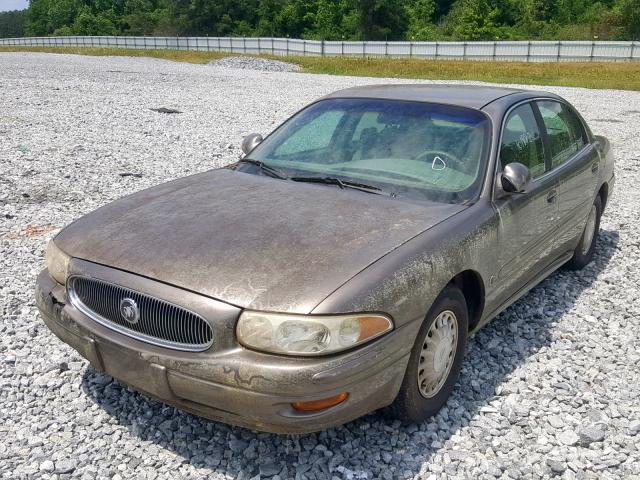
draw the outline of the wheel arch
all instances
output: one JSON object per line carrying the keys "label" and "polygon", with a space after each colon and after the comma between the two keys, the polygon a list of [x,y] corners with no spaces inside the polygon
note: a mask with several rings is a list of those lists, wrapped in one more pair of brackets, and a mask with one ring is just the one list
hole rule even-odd
{"label": "wheel arch", "polygon": [[468,327],[470,331],[474,329],[481,319],[485,304],[485,289],[484,282],[480,274],[474,270],[464,270],[453,277],[449,283],[459,288],[465,298],[469,316],[469,322]]}
{"label": "wheel arch", "polygon": [[607,204],[609,193],[609,187],[608,185],[605,181],[600,187],[598,191],[598,196],[599,194],[602,204],[602,211],[604,211]]}

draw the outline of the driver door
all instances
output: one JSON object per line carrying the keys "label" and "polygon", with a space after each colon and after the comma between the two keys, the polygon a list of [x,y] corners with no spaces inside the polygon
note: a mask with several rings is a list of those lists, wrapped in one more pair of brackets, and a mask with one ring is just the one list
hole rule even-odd
{"label": "driver door", "polygon": [[547,173],[550,169],[542,138],[539,116],[530,103],[525,103],[512,110],[504,123],[499,156],[500,170],[512,162],[519,162],[528,167],[531,173],[531,180],[524,193],[514,193],[493,201],[499,218],[498,245],[499,270],[495,285],[499,295],[498,301],[502,303],[515,294],[550,264],[558,218],[557,190],[558,184],[555,176]]}

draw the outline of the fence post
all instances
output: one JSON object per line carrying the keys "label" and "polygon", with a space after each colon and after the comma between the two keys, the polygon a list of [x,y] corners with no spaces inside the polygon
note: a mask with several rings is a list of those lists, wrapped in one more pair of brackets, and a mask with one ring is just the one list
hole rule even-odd
{"label": "fence post", "polygon": [[412,58],[413,56],[413,43],[411,40],[409,43],[409,57]]}
{"label": "fence post", "polygon": [[497,47],[497,41],[494,40],[493,42],[492,59],[494,60],[496,59]]}
{"label": "fence post", "polygon": [[529,62],[530,62],[531,45],[531,41],[528,41],[527,44],[527,54],[526,61]]}
{"label": "fence post", "polygon": [[557,50],[557,62],[561,61],[560,60],[561,52],[561,41],[558,41]]}
{"label": "fence post", "polygon": [[217,51],[220,52],[221,50],[220,37],[216,37],[217,41]]}
{"label": "fence post", "polygon": [[324,57],[325,55],[325,41],[323,38],[321,41],[321,57]]}
{"label": "fence post", "polygon": [[439,53],[439,45],[437,40],[435,43],[435,59],[438,59]]}
{"label": "fence post", "polygon": [[362,54],[363,58],[366,58],[366,41],[363,41],[362,44]]}
{"label": "fence post", "polygon": [[593,41],[591,42],[590,57],[590,61],[592,62],[594,61],[594,57],[595,41]]}
{"label": "fence post", "polygon": [[466,60],[467,42],[465,40],[463,43],[463,60]]}
{"label": "fence post", "polygon": [[385,40],[385,57],[388,57],[388,42],[389,41]]}
{"label": "fence post", "polygon": [[303,40],[303,56],[306,56],[306,40]]}
{"label": "fence post", "polygon": [[629,58],[631,62],[634,58],[635,42],[635,41],[632,40],[631,43],[630,56]]}
{"label": "fence post", "polygon": [[341,41],[341,56],[344,56],[344,41]]}

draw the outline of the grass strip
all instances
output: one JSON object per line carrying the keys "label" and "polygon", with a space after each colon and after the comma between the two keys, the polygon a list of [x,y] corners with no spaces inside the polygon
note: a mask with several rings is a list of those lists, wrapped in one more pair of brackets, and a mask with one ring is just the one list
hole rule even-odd
{"label": "grass strip", "polygon": [[[548,86],[583,87],[597,89],[615,89],[640,91],[640,62],[547,62],[541,63],[482,61],[429,60],[415,59],[338,57],[277,57],[265,56],[298,64],[306,73],[394,78],[442,80],[468,80],[501,83]],[[237,54],[217,52],[178,50],[142,50],[119,48],[34,47],[15,47],[0,47],[0,52],[17,52],[28,51],[103,56],[151,57],[174,61],[204,64],[210,61]]]}

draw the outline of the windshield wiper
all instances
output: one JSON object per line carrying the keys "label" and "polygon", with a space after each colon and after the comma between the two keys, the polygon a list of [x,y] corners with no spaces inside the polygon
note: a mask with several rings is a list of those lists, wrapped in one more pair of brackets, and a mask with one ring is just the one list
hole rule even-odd
{"label": "windshield wiper", "polygon": [[271,176],[275,178],[282,179],[286,179],[290,178],[283,173],[276,169],[265,164],[264,162],[248,158],[244,158],[239,160],[237,163],[246,163],[257,166],[262,171]]}
{"label": "windshield wiper", "polygon": [[338,185],[341,189],[348,188],[354,189],[370,193],[394,196],[393,194],[389,194],[381,189],[377,187],[365,184],[343,180],[335,177],[318,177],[311,176],[307,177],[290,177],[290,180],[298,182],[316,183],[334,185]]}

